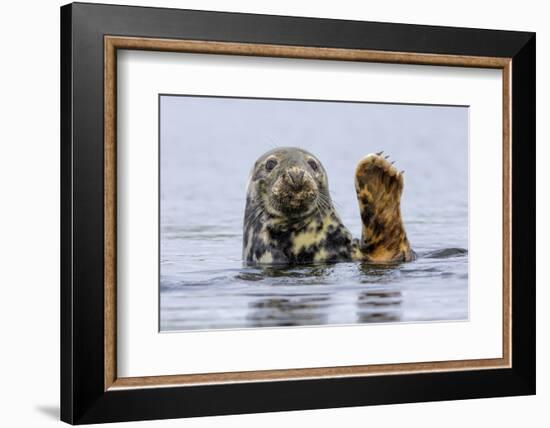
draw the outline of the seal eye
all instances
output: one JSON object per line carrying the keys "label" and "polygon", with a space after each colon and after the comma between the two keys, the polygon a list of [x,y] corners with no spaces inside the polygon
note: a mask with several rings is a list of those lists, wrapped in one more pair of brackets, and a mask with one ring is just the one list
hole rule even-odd
{"label": "seal eye", "polygon": [[273,159],[269,159],[266,163],[266,165],[265,166],[267,171],[270,171],[274,169],[277,164],[277,161]]}
{"label": "seal eye", "polygon": [[319,167],[317,162],[316,162],[312,159],[308,160],[308,162],[309,165],[313,171],[318,171]]}

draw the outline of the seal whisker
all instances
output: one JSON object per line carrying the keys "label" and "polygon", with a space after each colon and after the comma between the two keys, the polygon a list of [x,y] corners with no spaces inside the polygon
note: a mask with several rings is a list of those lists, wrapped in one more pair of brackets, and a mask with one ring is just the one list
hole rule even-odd
{"label": "seal whisker", "polygon": [[325,216],[332,211],[332,210],[331,206],[326,204],[327,203],[323,203],[323,210],[322,215]]}
{"label": "seal whisker", "polygon": [[323,211],[318,201],[316,201],[316,206],[317,212],[321,218],[322,218],[324,214],[323,215]]}
{"label": "seal whisker", "polygon": [[273,149],[271,150],[276,149],[277,145],[273,140],[274,139],[270,136],[267,136],[267,139],[269,140],[270,148]]}
{"label": "seal whisker", "polygon": [[265,211],[263,207],[261,206],[255,206],[254,209],[245,216],[245,223],[254,226],[259,219],[260,219],[262,215]]}
{"label": "seal whisker", "polygon": [[255,205],[248,209],[247,210],[245,214],[245,218],[250,218],[256,215],[258,211],[262,210],[263,209],[262,206],[258,205]]}
{"label": "seal whisker", "polygon": [[316,202],[317,206],[320,208],[319,212],[321,216],[325,217],[327,213],[331,211],[331,205],[330,201],[326,196],[321,193],[319,193]]}
{"label": "seal whisker", "polygon": [[339,204],[332,200],[326,195],[322,193],[319,193],[319,198],[329,207],[332,205],[339,206]]}
{"label": "seal whisker", "polygon": [[329,197],[324,196],[324,202],[330,210],[330,207],[333,206],[339,209],[341,209],[341,205],[337,202],[328,198]]}

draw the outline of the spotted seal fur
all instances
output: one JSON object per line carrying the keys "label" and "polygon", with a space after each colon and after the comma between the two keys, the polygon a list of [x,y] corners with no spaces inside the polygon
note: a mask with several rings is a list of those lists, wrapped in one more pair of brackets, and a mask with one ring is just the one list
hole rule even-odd
{"label": "spotted seal fur", "polygon": [[362,223],[362,239],[354,239],[350,232],[343,224],[331,200],[326,172],[320,161],[312,154],[299,148],[281,147],[270,151],[261,156],[255,163],[248,181],[243,233],[243,259],[248,264],[280,264],[329,263],[343,261],[389,262],[410,261],[415,257],[406,235],[400,212],[400,200],[403,187],[403,173],[397,171],[382,153],[368,155],[359,162],[355,172],[355,184]]}

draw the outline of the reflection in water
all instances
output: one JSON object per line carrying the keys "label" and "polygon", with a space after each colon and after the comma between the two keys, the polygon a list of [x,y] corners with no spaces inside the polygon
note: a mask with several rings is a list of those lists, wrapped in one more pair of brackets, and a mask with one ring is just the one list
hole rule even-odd
{"label": "reflection in water", "polygon": [[271,298],[264,298],[253,301],[249,304],[250,312],[247,317],[251,327],[296,326],[326,324],[329,302],[329,297],[327,293],[326,295],[298,296],[294,296],[290,295],[285,297]]}
{"label": "reflection in water", "polygon": [[332,270],[330,265],[323,264],[319,265],[306,265],[298,267],[280,266],[260,266],[253,268],[256,272],[249,272],[239,275],[239,279],[256,281],[260,278],[264,280],[273,279],[280,285],[295,285],[295,292],[275,297],[263,297],[251,301],[248,306],[250,310],[246,318],[252,327],[295,326],[326,324],[329,305],[328,301],[330,296],[328,293],[318,293],[304,294],[301,288],[297,288],[298,286],[311,288],[313,286],[322,284],[323,280],[329,277]]}
{"label": "reflection in water", "polygon": [[401,320],[401,311],[402,295],[400,291],[385,290],[379,289],[374,289],[369,291],[359,292],[357,300],[357,323],[363,323],[386,322],[395,322]]}
{"label": "reflection in water", "polygon": [[401,320],[401,300],[402,296],[401,292],[395,285],[396,279],[401,275],[403,267],[407,264],[397,263],[377,264],[363,263],[358,267],[363,275],[361,283],[374,284],[365,291],[358,292],[357,299],[357,323],[397,322]]}

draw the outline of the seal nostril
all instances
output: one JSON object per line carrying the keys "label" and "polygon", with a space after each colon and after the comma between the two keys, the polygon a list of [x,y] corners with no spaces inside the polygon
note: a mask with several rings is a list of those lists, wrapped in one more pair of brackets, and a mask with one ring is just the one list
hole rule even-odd
{"label": "seal nostril", "polygon": [[304,175],[304,171],[302,170],[289,170],[287,173],[291,186],[296,189],[301,187],[303,184]]}
{"label": "seal nostril", "polygon": [[289,170],[287,173],[288,180],[291,185],[294,185],[295,184],[293,175]]}

